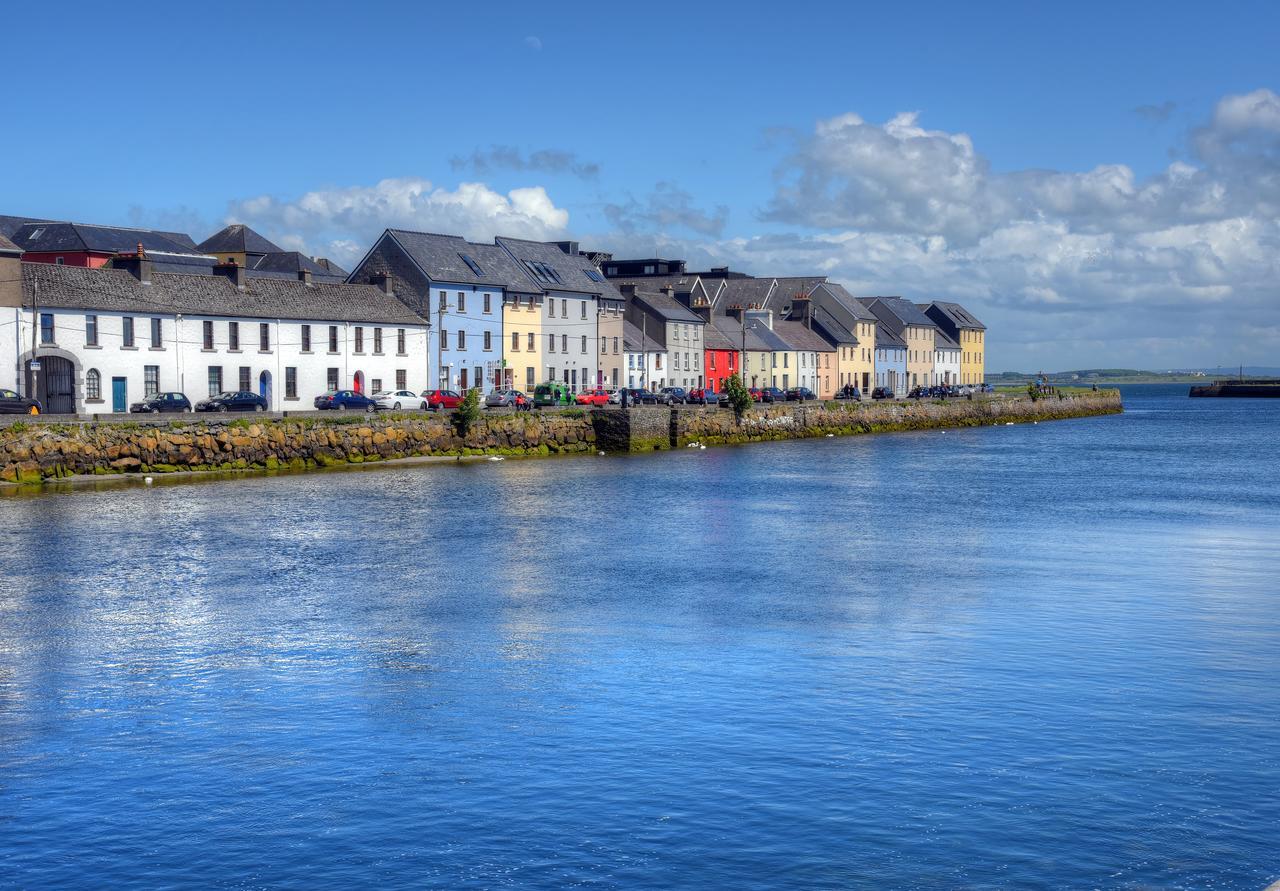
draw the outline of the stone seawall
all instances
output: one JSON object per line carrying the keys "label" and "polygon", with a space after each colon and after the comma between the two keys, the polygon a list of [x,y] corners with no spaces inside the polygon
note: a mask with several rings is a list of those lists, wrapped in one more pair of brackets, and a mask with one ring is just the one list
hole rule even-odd
{"label": "stone seawall", "polygon": [[415,414],[282,418],[185,416],[174,420],[115,421],[110,423],[25,421],[0,427],[0,483],[34,483],[71,476],[312,467],[371,462],[419,456],[490,455],[533,456],[595,452],[638,452],[679,448],[693,441],[708,445],[935,428],[975,426],[1119,413],[1123,407],[1117,391],[1072,396],[913,403],[846,404],[790,404],[753,408],[738,422],[730,410],[707,407],[612,409],[486,415],[463,437],[458,434],[450,417]]}

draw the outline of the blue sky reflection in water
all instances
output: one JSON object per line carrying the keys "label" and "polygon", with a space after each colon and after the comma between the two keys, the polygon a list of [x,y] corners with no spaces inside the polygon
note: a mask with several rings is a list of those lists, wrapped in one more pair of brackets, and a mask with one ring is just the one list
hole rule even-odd
{"label": "blue sky reflection in water", "polygon": [[1270,473],[1280,403],[1185,399],[1185,388],[1133,387],[1125,417],[926,434],[812,441],[652,456],[373,470],[0,499],[0,884],[279,886],[764,887],[1023,885],[1259,888],[1280,874],[1280,744],[1276,743],[1280,492]]}

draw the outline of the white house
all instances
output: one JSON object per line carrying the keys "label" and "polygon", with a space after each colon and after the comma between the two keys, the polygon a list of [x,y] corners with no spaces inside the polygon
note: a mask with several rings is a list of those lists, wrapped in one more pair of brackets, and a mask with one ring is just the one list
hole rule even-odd
{"label": "white house", "polygon": [[959,344],[939,328],[935,334],[934,369],[934,384],[943,385],[955,385],[961,381],[961,348]]}
{"label": "white house", "polygon": [[21,279],[21,299],[0,290],[0,386],[34,394],[50,413],[94,414],[127,411],[129,404],[155,392],[181,391],[193,402],[224,390],[252,390],[267,398],[271,410],[310,409],[314,397],[330,389],[349,388],[369,394],[383,388],[426,389],[428,326],[384,287],[313,282],[305,271],[295,280],[251,277],[242,266],[227,264],[214,267],[212,274],[155,273],[146,255],[117,256],[108,267],[90,268],[24,262],[0,251],[0,279]]}

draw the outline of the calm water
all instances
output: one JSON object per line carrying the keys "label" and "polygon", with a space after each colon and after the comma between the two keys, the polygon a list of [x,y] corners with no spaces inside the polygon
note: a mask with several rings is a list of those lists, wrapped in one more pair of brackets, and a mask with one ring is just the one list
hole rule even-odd
{"label": "calm water", "polygon": [[1187,400],[1185,387],[1128,387],[1126,416],[1023,426],[689,451],[663,456],[421,466],[0,499],[0,886],[413,887],[1261,887],[1280,874],[1280,487],[1275,474],[1280,401]]}

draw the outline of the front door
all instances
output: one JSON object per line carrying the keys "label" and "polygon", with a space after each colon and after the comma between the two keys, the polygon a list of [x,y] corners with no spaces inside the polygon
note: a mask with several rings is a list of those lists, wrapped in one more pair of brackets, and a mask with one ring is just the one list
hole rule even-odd
{"label": "front door", "polygon": [[124,413],[128,411],[127,392],[127,378],[123,377],[112,377],[112,411],[115,413]]}
{"label": "front door", "polygon": [[469,378],[468,375],[469,371],[466,367],[460,368],[460,388],[464,393],[468,388],[468,382]]}

